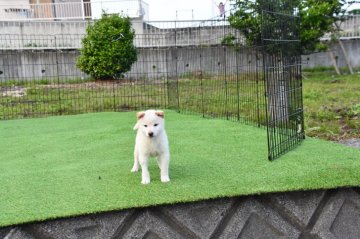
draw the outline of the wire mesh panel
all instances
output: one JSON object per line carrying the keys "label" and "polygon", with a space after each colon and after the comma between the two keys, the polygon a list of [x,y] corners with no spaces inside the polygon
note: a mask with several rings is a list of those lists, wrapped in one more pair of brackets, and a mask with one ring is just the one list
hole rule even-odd
{"label": "wire mesh panel", "polygon": [[110,101],[113,96],[112,90],[106,82],[100,83],[101,82],[92,81],[76,67],[76,59],[79,54],[79,51],[39,50],[26,50],[16,51],[1,51],[2,69],[2,73],[0,76],[0,87],[1,91],[0,100],[0,118],[5,119],[46,116],[51,115],[73,114],[80,113],[110,110],[108,106]]}
{"label": "wire mesh panel", "polygon": [[[165,40],[160,36],[157,42],[159,46],[137,48],[138,59],[132,66],[131,70],[117,80],[99,80],[93,79],[81,72],[76,66],[76,60],[79,55],[79,51],[74,49],[62,49],[63,45],[56,47],[59,38],[64,40],[64,36],[39,36],[39,39],[49,39],[41,46],[35,46],[31,49],[21,49],[2,51],[0,69],[4,72],[0,73],[2,95],[0,95],[1,107],[1,118],[5,119],[40,116],[70,114],[103,111],[123,111],[150,108],[170,108],[186,113],[198,113],[206,117],[214,117],[249,123],[260,126],[265,124],[263,85],[264,78],[261,72],[262,68],[261,53],[258,47],[245,47],[238,44],[221,44],[223,37],[223,29],[219,27],[217,37],[211,40],[217,44],[178,46],[167,47],[162,44]],[[14,97],[11,92],[19,89],[28,92],[18,97]],[[53,49],[43,48],[51,43],[55,44]],[[201,32],[201,28],[193,28]]]}
{"label": "wire mesh panel", "polygon": [[281,4],[271,4],[263,11],[262,46],[247,46],[239,32],[231,28],[226,20],[201,21],[196,23],[192,22],[168,22],[165,26],[158,22],[136,23],[142,34],[137,34],[134,43],[137,47],[137,61],[132,65],[131,70],[114,79],[97,80],[81,72],[76,65],[82,34],[38,35],[13,35],[0,34],[0,119],[7,119],[83,113],[89,112],[142,110],[150,108],[165,109],[173,109],[183,113],[199,114],[205,117],[221,118],[262,127],[266,126],[268,131],[269,159],[273,159],[286,152],[298,144],[304,137],[300,56],[298,34],[299,19],[295,7],[286,1]]}
{"label": "wire mesh panel", "polygon": [[123,78],[112,82],[116,82],[114,90],[115,92],[114,99],[115,97],[115,111],[133,110],[149,108],[167,108],[167,76],[168,72],[167,65],[167,48],[138,48],[137,52],[138,59],[132,66],[131,70],[125,74]]}
{"label": "wire mesh panel", "polygon": [[[78,49],[67,49],[60,43],[57,47],[58,39],[65,39],[67,36],[49,36],[43,35],[36,38],[41,40],[42,44],[35,43],[25,48],[23,44],[32,41],[35,37],[23,38],[22,44],[18,40],[15,49],[0,50],[0,119],[9,119],[73,114],[104,111],[120,111],[135,110],[141,108],[166,108],[167,98],[166,80],[167,76],[166,59],[167,50],[158,48],[154,49],[138,49],[138,61],[133,65],[131,70],[120,79],[114,80],[96,80],[81,72],[75,64],[79,55]],[[1,42],[5,45],[11,45],[15,40],[3,37]],[[49,44],[53,44],[51,50]]]}
{"label": "wire mesh panel", "polygon": [[268,138],[269,160],[273,160],[296,146],[304,139],[304,126],[302,96],[301,59],[301,53],[299,36],[300,24],[300,19],[298,16],[298,10],[294,4],[295,1],[283,0],[285,1],[272,1],[267,3],[262,13],[262,31],[263,51],[265,82],[265,90],[267,106],[266,109],[267,113],[266,115]]}
{"label": "wire mesh panel", "polygon": [[177,88],[178,100],[176,109],[183,113],[198,113],[205,117],[221,118],[234,121],[238,121],[259,126],[265,125],[265,119],[264,78],[261,72],[262,63],[259,48],[239,47],[235,45],[230,46],[217,44],[208,46],[179,48],[173,51],[176,56]]}
{"label": "wire mesh panel", "polygon": [[264,83],[263,69],[263,65],[261,47],[256,46],[254,47],[240,47],[236,56],[235,62],[236,68],[237,85],[239,96],[239,102],[238,104],[239,112],[238,112],[240,121],[244,123],[256,124],[258,127],[266,125],[265,114],[266,113],[265,106]]}

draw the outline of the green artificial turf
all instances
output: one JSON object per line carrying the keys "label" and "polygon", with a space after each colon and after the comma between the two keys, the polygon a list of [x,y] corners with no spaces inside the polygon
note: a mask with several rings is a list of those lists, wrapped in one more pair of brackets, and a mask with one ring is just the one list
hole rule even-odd
{"label": "green artificial turf", "polygon": [[266,130],[223,120],[205,119],[198,116],[178,114],[172,111],[166,111],[166,125],[171,148],[170,183],[164,184],[160,182],[159,173],[155,159],[151,159],[150,168],[152,183],[145,186],[140,183],[141,173],[134,174],[130,172],[133,162],[133,152],[135,133],[132,129],[135,122],[135,113],[101,113],[33,119],[5,121],[0,122],[0,226],[113,210],[162,204],[169,204],[221,197],[296,190],[318,189],[348,186],[360,186],[360,150],[320,140],[307,138],[299,147],[270,163],[267,158]]}

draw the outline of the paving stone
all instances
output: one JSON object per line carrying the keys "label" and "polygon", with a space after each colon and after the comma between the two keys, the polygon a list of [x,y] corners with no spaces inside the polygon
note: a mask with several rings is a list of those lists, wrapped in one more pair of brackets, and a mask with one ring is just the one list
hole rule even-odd
{"label": "paving stone", "polygon": [[201,238],[208,238],[219,225],[222,219],[230,208],[234,201],[234,199],[217,199],[219,200],[214,200],[198,202],[190,204],[181,204],[173,206],[167,206],[163,208],[181,224],[192,230],[195,234]]}
{"label": "paving stone", "polygon": [[235,211],[223,231],[218,238],[282,238],[280,237],[289,238],[298,238],[301,232],[285,220],[274,210],[265,206],[259,202],[253,197],[249,197],[243,201],[240,198],[241,201],[238,207],[234,209]]}
{"label": "paving stone", "polygon": [[359,238],[360,236],[360,206],[351,200],[345,200],[339,211],[337,216],[333,222],[331,226],[330,231],[338,238]]}
{"label": "paving stone", "polygon": [[320,191],[308,191],[306,192],[302,191],[298,192],[280,193],[274,194],[270,196],[272,202],[275,203],[278,209],[283,211],[289,215],[289,217],[294,217],[302,226],[306,226],[309,222],[324,196],[325,192],[324,190]]}
{"label": "paving stone", "polygon": [[65,238],[72,239],[85,239],[110,238],[124,221],[127,216],[132,212],[126,209],[125,211],[106,213],[78,217],[66,219],[55,220],[37,224],[34,228],[34,230],[41,231],[49,237],[56,239],[61,239]]}
{"label": "paving stone", "polygon": [[153,211],[147,210],[139,210],[133,218],[128,220],[126,223],[127,224],[126,228],[113,237],[115,239],[124,239],[149,238],[175,239],[193,238],[193,235],[191,233],[187,233],[186,230],[180,227],[179,228],[175,227],[169,223],[166,219],[158,217]]}
{"label": "paving stone", "polygon": [[257,214],[254,213],[250,215],[250,216],[247,220],[238,237],[240,239],[256,238],[271,239],[285,238],[286,236],[285,234],[278,230],[278,229],[262,218]]}
{"label": "paving stone", "polygon": [[12,230],[14,229],[10,227],[5,227],[7,228],[3,228],[1,229],[0,227],[0,239],[5,238],[11,231]]}
{"label": "paving stone", "polygon": [[12,227],[0,228],[0,239],[119,239],[135,238],[156,239],[175,239],[179,238],[194,239],[206,238],[210,239],[227,238],[323,238],[360,239],[360,188],[351,189],[324,190],[301,192],[295,192],[228,198],[191,203],[109,212],[64,219],[53,220],[45,222],[29,224]]}
{"label": "paving stone", "polygon": [[344,189],[337,192],[334,196],[330,198],[326,205],[324,207],[311,233],[315,234],[321,238],[327,238],[356,239],[360,238],[360,195],[356,191],[349,189]]}
{"label": "paving stone", "polygon": [[11,231],[8,235],[3,238],[6,239],[39,239],[37,238],[36,238],[29,234],[23,230],[21,229],[23,228],[15,228],[15,229]]}

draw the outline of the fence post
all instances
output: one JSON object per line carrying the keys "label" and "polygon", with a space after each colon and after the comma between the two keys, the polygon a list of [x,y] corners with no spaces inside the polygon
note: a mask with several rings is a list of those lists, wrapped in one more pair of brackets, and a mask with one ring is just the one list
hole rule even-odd
{"label": "fence post", "polygon": [[85,20],[85,13],[84,6],[84,2],[85,1],[81,0],[81,8],[82,20]]}
{"label": "fence post", "polygon": [[226,53],[226,46],[223,46],[224,52],[224,75],[225,91],[225,109],[226,119],[229,120],[228,103],[228,93],[227,76],[227,71],[226,66],[227,68]]}
{"label": "fence post", "polygon": [[168,49],[166,52],[166,76],[167,82],[166,80],[167,101],[167,107],[166,104],[166,98],[165,101],[165,108],[168,108],[173,109],[179,112],[180,111],[179,100],[179,89],[177,71],[177,61],[176,48],[174,49]]}
{"label": "fence post", "polygon": [[200,78],[201,94],[201,103],[202,117],[205,117],[204,102],[204,97],[203,80],[203,75],[202,68],[203,70],[202,63],[202,49],[200,45],[200,53],[199,57],[200,65]]}
{"label": "fence post", "polygon": [[58,92],[58,98],[60,109],[60,114],[61,116],[63,112],[62,107],[61,97],[60,84],[59,68],[58,53],[59,49],[57,47],[57,40],[56,36],[54,36],[55,44],[55,50],[56,54],[55,52],[56,62],[56,69]]}
{"label": "fence post", "polygon": [[260,106],[259,93],[260,95],[259,88],[259,81],[260,73],[259,75],[258,56],[259,52],[256,52],[255,55],[256,60],[255,58],[256,63],[255,67],[257,68],[255,69],[256,75],[256,92],[257,98],[256,102],[257,120],[258,127],[260,127],[261,126],[260,121]]}
{"label": "fence post", "polygon": [[176,45],[175,47],[175,72],[176,86],[177,98],[176,96],[177,104],[178,112],[180,112],[180,91],[178,75],[178,51]]}
{"label": "fence post", "polygon": [[236,49],[235,50],[235,57],[236,73],[236,81],[237,103],[237,120],[240,121],[240,95],[239,78],[239,70],[238,55],[239,55]]}
{"label": "fence post", "polygon": [[174,46],[177,47],[177,33],[176,26],[177,28],[176,24],[176,20],[174,26],[175,26],[174,31],[175,32],[174,37]]}
{"label": "fence post", "polygon": [[115,80],[118,80],[116,79],[112,79],[113,85],[112,83],[113,97],[113,109],[115,113],[116,111],[116,95],[115,86],[116,88],[115,84]]}

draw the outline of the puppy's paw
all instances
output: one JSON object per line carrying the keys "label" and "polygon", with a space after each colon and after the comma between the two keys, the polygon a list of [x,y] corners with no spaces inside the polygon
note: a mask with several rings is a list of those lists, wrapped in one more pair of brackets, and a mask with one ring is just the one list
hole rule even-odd
{"label": "puppy's paw", "polygon": [[141,183],[145,185],[148,184],[150,184],[150,178],[142,178],[142,179]]}
{"label": "puppy's paw", "polygon": [[131,170],[132,173],[138,172],[139,170],[139,168],[134,166]]}
{"label": "puppy's paw", "polygon": [[161,176],[161,182],[166,183],[170,181],[170,179],[168,175],[164,176]]}

